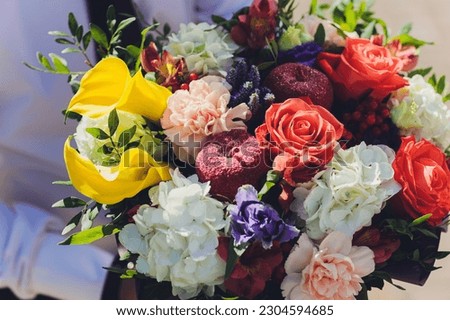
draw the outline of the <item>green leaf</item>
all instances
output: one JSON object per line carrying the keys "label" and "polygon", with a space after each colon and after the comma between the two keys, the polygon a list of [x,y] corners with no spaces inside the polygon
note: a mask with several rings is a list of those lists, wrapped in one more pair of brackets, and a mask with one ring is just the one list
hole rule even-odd
{"label": "green leaf", "polygon": [[418,69],[414,70],[409,73],[408,72],[408,77],[411,78],[415,75],[422,75],[420,76],[425,77],[432,71],[432,67],[430,67],[428,68]]}
{"label": "green leaf", "polygon": [[60,44],[68,44],[73,45],[76,44],[72,41],[68,39],[64,38],[56,38],[55,41],[56,42]]}
{"label": "green leaf", "polygon": [[129,269],[125,271],[126,272],[119,277],[122,279],[131,279],[138,273],[136,272],[138,271]]}
{"label": "green leaf", "polygon": [[60,185],[71,186],[73,185],[71,181],[70,180],[68,181],[53,181],[52,184],[55,185]]}
{"label": "green leaf", "polygon": [[134,148],[135,148],[139,147],[140,143],[140,141],[134,141],[130,143],[129,143],[125,146],[124,151]]}
{"label": "green leaf", "polygon": [[67,32],[57,31],[49,31],[48,34],[52,36],[59,37],[70,37],[72,36],[66,33]]}
{"label": "green leaf", "polygon": [[59,243],[61,245],[76,245],[89,244],[110,235],[117,234],[120,230],[113,225],[108,225],[102,225],[98,226],[76,233]]}
{"label": "green leaf", "polygon": [[128,45],[126,48],[127,52],[133,57],[136,58],[140,56],[140,52],[141,52],[140,48],[134,45]]}
{"label": "green leaf", "polygon": [[115,32],[115,34],[119,33],[120,32],[124,29],[129,25],[135,21],[136,19],[135,17],[131,17],[126,19],[125,19],[121,21],[120,22]]}
{"label": "green leaf", "polygon": [[84,35],[82,39],[82,45],[84,50],[86,50],[88,47],[90,43],[91,39],[91,32],[89,31],[85,34]]}
{"label": "green leaf", "polygon": [[344,16],[345,14],[346,23],[348,26],[349,30],[345,30],[350,32],[355,30],[357,24],[357,20],[356,13],[353,7],[353,3],[351,2],[350,1],[346,7],[345,6]]}
{"label": "green leaf", "polygon": [[362,33],[361,34],[361,38],[365,38],[369,39],[374,33],[376,24],[376,21],[371,21],[364,29]]}
{"label": "green leaf", "polygon": [[411,32],[412,28],[412,23],[407,23],[407,24],[403,26],[400,32],[400,34],[409,34]]}
{"label": "green leaf", "polygon": [[37,52],[37,59],[42,66],[48,70],[54,70],[49,61],[41,52]]}
{"label": "green leaf", "polygon": [[68,16],[68,23],[69,29],[72,35],[75,36],[78,28],[78,23],[73,13],[71,11]]}
{"label": "green leaf", "polygon": [[431,212],[430,214],[427,214],[420,217],[416,219],[410,223],[410,226],[416,226],[421,224],[427,221],[432,216]]}
{"label": "green leaf", "polygon": [[101,129],[99,128],[86,128],[86,132],[88,133],[95,138],[101,140],[105,140],[110,138],[110,136],[105,132]]}
{"label": "green leaf", "polygon": [[317,13],[318,4],[318,0],[312,0],[310,4],[309,13],[309,15],[316,15]]}
{"label": "green leaf", "polygon": [[116,24],[116,13],[115,9],[113,5],[109,5],[107,9],[107,13],[106,13],[108,29],[111,31],[113,30]]}
{"label": "green leaf", "polygon": [[53,62],[54,68],[58,73],[69,74],[70,72],[69,68],[67,66],[67,61],[63,58],[60,56],[53,53],[50,53],[49,56]]}
{"label": "green leaf", "polygon": [[450,100],[450,94],[448,94],[444,97],[443,98],[443,102],[446,102]]}
{"label": "green leaf", "polygon": [[314,36],[314,42],[321,46],[324,44],[326,36],[325,29],[322,23],[320,23]]}
{"label": "green leaf", "polygon": [[226,263],[225,275],[225,279],[229,278],[234,269],[235,265],[239,259],[240,256],[244,253],[246,248],[240,249],[242,248],[237,248],[234,246],[234,242],[232,238],[230,238],[228,249],[228,257]]}
{"label": "green leaf", "polygon": [[70,220],[62,231],[61,234],[64,235],[70,232],[71,231],[78,225],[83,214],[83,211],[81,211]]}
{"label": "green leaf", "polygon": [[440,94],[442,94],[444,92],[446,85],[446,77],[444,76],[442,76],[439,80],[436,86],[436,92]]}
{"label": "green leaf", "polygon": [[399,40],[401,44],[406,46],[409,45],[418,48],[425,45],[429,45],[433,44],[432,42],[428,42],[415,38],[410,35],[406,34],[402,34],[393,38]]}
{"label": "green leaf", "polygon": [[450,255],[450,251],[440,251],[436,253],[435,258],[438,260],[440,260],[445,258]]}
{"label": "green leaf", "polygon": [[218,25],[226,24],[228,21],[228,20],[220,16],[216,15],[212,15],[211,18],[213,23],[217,24]]}
{"label": "green leaf", "polygon": [[60,52],[63,54],[72,53],[81,53],[82,51],[77,48],[72,47],[68,47],[64,49]]}
{"label": "green leaf", "polygon": [[257,68],[261,71],[268,69],[275,65],[275,62],[273,61],[267,61],[269,62],[265,62],[258,65]]}
{"label": "green leaf", "polygon": [[120,135],[118,141],[118,146],[121,147],[126,146],[131,140],[134,136],[137,128],[135,124],[134,126],[128,129],[123,131]]}
{"label": "green leaf", "polygon": [[79,43],[82,41],[83,33],[84,35],[84,30],[82,25],[80,25],[77,29],[76,34],[76,38]]}
{"label": "green leaf", "polygon": [[424,235],[428,237],[437,239],[439,238],[436,234],[431,231],[427,229],[421,228],[417,228],[416,230]]}
{"label": "green leaf", "polygon": [[91,35],[95,42],[96,42],[102,47],[107,50],[109,50],[109,46],[108,39],[106,34],[100,27],[93,23],[90,23],[90,29]]}
{"label": "green leaf", "polygon": [[266,180],[266,181],[263,186],[258,195],[259,200],[261,200],[265,194],[266,194],[280,181],[282,176],[281,172],[275,170],[271,170],[267,173]]}
{"label": "green leaf", "polygon": [[119,118],[116,109],[113,109],[110,113],[108,119],[108,123],[109,133],[111,137],[113,136],[117,129],[119,124]]}
{"label": "green leaf", "polygon": [[52,208],[70,208],[81,207],[86,205],[86,203],[84,200],[71,196],[66,198],[65,198],[56,202],[52,205]]}

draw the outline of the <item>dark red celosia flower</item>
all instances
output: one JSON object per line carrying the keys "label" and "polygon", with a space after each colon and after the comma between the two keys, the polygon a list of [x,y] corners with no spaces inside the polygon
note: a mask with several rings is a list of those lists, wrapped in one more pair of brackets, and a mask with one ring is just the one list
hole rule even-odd
{"label": "dark red celosia flower", "polygon": [[[263,249],[260,243],[254,243],[250,245],[236,263],[230,276],[224,282],[225,288],[231,293],[247,299],[252,299],[263,292],[268,281],[271,280],[275,270],[281,271],[277,268],[282,267],[283,259],[283,254],[281,246],[278,242],[274,242],[271,248],[267,250]],[[230,238],[220,237],[219,242],[218,253],[221,258],[226,261],[228,257],[228,251]]]}
{"label": "dark red celosia flower", "polygon": [[259,49],[264,47],[267,43],[275,38],[276,18],[278,11],[277,1],[273,0],[254,0],[247,15],[242,15],[238,16],[238,24],[233,27],[231,31],[231,37],[236,43],[243,46],[247,46],[253,49]]}

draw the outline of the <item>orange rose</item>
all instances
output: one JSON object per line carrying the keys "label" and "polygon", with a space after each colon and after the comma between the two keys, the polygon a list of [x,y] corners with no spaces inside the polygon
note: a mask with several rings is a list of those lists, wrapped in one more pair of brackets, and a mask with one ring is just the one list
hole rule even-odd
{"label": "orange rose", "polygon": [[275,156],[273,165],[274,169],[284,172],[284,178],[289,184],[294,185],[298,182],[308,181],[332,159],[337,141],[343,135],[343,126],[329,111],[322,107],[298,98],[293,98],[281,103],[273,104],[267,111],[265,117],[265,123],[256,129],[256,137],[261,146],[269,149],[272,156]]}
{"label": "orange rose", "polygon": [[401,201],[407,213],[414,219],[426,214],[432,213],[432,217],[427,221],[433,226],[438,226],[449,213],[450,209],[450,171],[447,165],[445,156],[440,149],[433,144],[424,139],[415,143],[415,137],[411,136],[402,139],[402,143],[394,161],[393,166],[395,173],[395,180],[401,184],[402,188],[400,195]]}
{"label": "orange rose", "polygon": [[358,100],[367,96],[381,100],[394,91],[408,84],[406,80],[396,73],[402,68],[402,61],[398,58],[391,55],[390,51],[386,48],[372,43],[367,39],[357,39],[347,38],[346,42],[346,46],[342,54],[336,54],[325,52],[320,54],[317,61],[322,70],[330,79],[333,82],[336,95],[339,100],[346,101],[353,99]]}

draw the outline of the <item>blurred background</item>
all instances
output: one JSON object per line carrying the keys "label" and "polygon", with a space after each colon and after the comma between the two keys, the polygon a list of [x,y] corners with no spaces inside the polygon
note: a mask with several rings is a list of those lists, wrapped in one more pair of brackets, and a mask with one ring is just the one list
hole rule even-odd
{"label": "blurred background", "polygon": [[[374,9],[377,17],[385,21],[393,35],[397,34],[405,24],[410,22],[414,25],[411,34],[415,37],[435,44],[422,47],[418,67],[423,68],[432,66],[434,72],[439,76],[445,74],[450,81],[450,44],[449,40],[450,24],[449,16],[450,12],[450,0],[375,0]],[[406,284],[398,281],[394,282],[405,288],[405,292],[387,284],[382,291],[375,289],[369,294],[369,299],[450,299],[450,257],[437,262],[436,265],[443,268],[432,272],[426,284],[422,287]],[[310,0],[299,0],[296,14],[298,18],[308,11]],[[450,233],[446,233],[441,237],[440,251],[450,251]],[[319,3],[333,2],[323,0]]]}

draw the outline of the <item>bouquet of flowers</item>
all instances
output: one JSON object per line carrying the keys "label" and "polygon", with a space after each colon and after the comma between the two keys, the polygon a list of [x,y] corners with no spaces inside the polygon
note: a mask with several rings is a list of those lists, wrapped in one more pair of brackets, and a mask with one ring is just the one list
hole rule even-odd
{"label": "bouquet of flowers", "polygon": [[[450,208],[450,114],[445,77],[430,75],[433,69],[418,69],[419,47],[429,44],[410,35],[411,25],[406,25],[398,35],[392,35],[383,21],[374,15],[368,1],[336,0],[332,5],[311,1],[310,10],[297,21],[294,17],[295,0],[254,0],[250,7],[242,8],[229,20],[213,15],[213,23],[181,24],[177,33],[156,24],[142,30],[140,43],[122,46],[122,31],[135,21],[133,16],[120,21],[112,7],[107,11],[107,31],[92,23],[86,34],[73,15],[69,13],[69,33],[51,32],[58,42],[69,46],[63,51],[83,53],[90,68],[86,73],[72,72],[60,55],[50,54],[50,59],[39,53],[38,59],[44,71],[67,74],[75,93],[64,113],[66,117],[79,120],[77,130],[64,145],[64,156],[70,181],[58,183],[70,185],[87,198],[67,197],[54,205],[61,207],[80,207],[80,211],[67,225],[63,233],[71,233],[62,244],[85,244],[113,234],[117,238],[120,258],[125,263],[111,271],[139,280],[141,297],[161,299],[173,298],[316,299],[345,299],[366,298],[368,290],[395,279],[423,285],[437,260],[445,257],[450,253],[437,251],[441,232],[446,230]],[[94,65],[85,54],[90,43],[94,43],[101,60]],[[105,213],[111,220],[107,225],[95,225],[95,217]]]}

